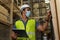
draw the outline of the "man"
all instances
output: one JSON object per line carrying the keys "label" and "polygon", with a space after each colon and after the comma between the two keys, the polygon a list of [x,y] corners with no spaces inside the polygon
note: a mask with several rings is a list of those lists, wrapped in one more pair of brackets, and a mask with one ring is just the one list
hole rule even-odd
{"label": "man", "polygon": [[[36,36],[35,31],[37,29],[40,31],[44,31],[46,29],[48,22],[46,21],[43,25],[39,25],[39,23],[35,22],[37,21],[33,19],[29,19],[29,17],[31,14],[31,9],[29,5],[25,4],[23,5],[22,5],[20,9],[21,11],[21,17],[19,21],[18,19],[15,23],[15,26],[17,30],[24,30],[26,33],[29,39],[30,40],[36,40]],[[12,36],[12,37],[16,38],[13,36]],[[24,34],[23,32],[22,34]]]}
{"label": "man", "polygon": [[54,29],[53,28],[52,17],[51,10],[47,10],[49,11],[47,13],[49,14],[47,14],[48,18],[46,18],[50,20],[48,22],[50,23],[49,27],[50,25],[50,32],[48,34],[48,40],[51,39],[51,40],[55,40]]}

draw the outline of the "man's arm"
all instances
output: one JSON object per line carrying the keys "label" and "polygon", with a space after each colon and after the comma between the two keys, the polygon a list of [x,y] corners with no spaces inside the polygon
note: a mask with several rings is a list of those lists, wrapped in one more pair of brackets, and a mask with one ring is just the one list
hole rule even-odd
{"label": "man's arm", "polygon": [[16,39],[17,38],[17,34],[13,31],[12,30],[11,37],[12,39]]}
{"label": "man's arm", "polygon": [[11,37],[12,39],[16,39],[17,37],[17,33],[14,32],[14,30],[16,30],[15,24],[12,29]]}

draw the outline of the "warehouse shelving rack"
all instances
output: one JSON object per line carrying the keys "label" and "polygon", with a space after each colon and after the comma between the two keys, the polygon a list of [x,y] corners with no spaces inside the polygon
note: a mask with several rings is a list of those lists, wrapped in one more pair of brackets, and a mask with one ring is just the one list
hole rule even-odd
{"label": "warehouse shelving rack", "polygon": [[0,33],[1,37],[0,35],[0,40],[12,40],[11,37],[11,33],[13,25],[13,21],[14,21],[13,19],[13,15],[18,15],[16,16],[20,17],[20,14],[16,12],[19,12],[19,8],[18,7],[14,2],[14,0],[0,0]]}

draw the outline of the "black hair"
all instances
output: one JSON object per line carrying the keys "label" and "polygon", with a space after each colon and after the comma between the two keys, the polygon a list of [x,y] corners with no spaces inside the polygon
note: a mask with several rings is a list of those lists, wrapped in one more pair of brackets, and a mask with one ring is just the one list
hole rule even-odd
{"label": "black hair", "polygon": [[25,8],[21,10],[21,14],[22,16],[22,12],[25,11],[26,8]]}

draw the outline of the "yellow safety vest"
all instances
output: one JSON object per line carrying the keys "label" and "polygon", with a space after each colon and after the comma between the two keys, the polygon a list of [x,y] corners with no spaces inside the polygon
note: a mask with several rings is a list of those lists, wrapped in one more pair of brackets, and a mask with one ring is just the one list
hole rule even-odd
{"label": "yellow safety vest", "polygon": [[30,21],[29,19],[26,25],[26,29],[25,29],[24,24],[21,20],[16,21],[16,23],[15,24],[17,29],[19,30],[26,30],[26,32],[30,40],[36,40],[35,37],[35,23],[36,23],[34,19],[30,19]]}

